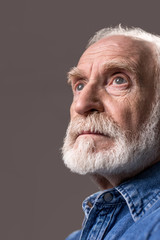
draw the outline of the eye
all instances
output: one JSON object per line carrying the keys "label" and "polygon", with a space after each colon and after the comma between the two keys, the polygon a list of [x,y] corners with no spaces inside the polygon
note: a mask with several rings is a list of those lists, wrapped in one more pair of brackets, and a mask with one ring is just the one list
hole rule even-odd
{"label": "eye", "polygon": [[107,79],[109,80],[106,86],[106,91],[113,95],[117,95],[117,96],[125,92],[131,88],[131,80],[129,75],[124,73],[119,72],[115,73]]}
{"label": "eye", "polygon": [[81,91],[84,87],[85,85],[82,83],[80,83],[76,85],[75,90],[77,91]]}
{"label": "eye", "polygon": [[127,80],[125,78],[118,76],[114,78],[112,82],[113,85],[119,85],[127,83]]}

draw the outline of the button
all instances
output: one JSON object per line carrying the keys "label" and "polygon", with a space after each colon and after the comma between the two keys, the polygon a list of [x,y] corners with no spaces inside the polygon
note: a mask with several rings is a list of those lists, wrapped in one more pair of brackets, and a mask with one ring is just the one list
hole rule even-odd
{"label": "button", "polygon": [[87,203],[87,204],[89,208],[92,208],[93,205],[92,204],[89,200]]}
{"label": "button", "polygon": [[104,195],[104,199],[107,203],[108,202],[112,201],[113,197],[113,194],[109,192]]}

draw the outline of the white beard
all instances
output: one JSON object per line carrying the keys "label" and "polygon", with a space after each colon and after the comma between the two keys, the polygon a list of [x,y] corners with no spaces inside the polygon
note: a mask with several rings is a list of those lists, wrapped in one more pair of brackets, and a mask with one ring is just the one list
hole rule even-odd
{"label": "white beard", "polygon": [[[62,150],[64,163],[72,171],[80,174],[95,173],[106,175],[120,174],[131,173],[139,169],[141,170],[150,165],[156,158],[158,154],[159,146],[159,131],[157,128],[159,120],[159,104],[156,104],[154,107],[146,124],[141,127],[141,131],[135,135],[129,140],[129,136],[127,136],[127,131],[122,131],[119,126],[110,119],[106,118],[103,113],[95,113],[86,117],[78,117],[71,121],[68,127]],[[81,137],[78,140],[78,145],[76,146],[75,142],[78,135],[84,131],[89,131],[102,133],[109,136],[114,142],[113,146],[105,150],[97,152],[95,146],[94,140],[91,136],[85,137]]]}

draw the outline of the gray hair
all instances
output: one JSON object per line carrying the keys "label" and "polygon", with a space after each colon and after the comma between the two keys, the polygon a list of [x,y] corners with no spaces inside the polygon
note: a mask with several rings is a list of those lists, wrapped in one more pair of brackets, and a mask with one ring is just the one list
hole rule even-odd
{"label": "gray hair", "polygon": [[100,40],[101,39],[105,38],[109,36],[120,35],[127,36],[131,37],[135,39],[141,39],[141,40],[150,42],[156,45],[159,51],[160,51],[160,36],[149,33],[145,31],[140,28],[136,28],[132,27],[130,28],[126,27],[122,27],[121,24],[113,28],[112,27],[106,28],[104,28],[95,33],[96,34],[92,37],[91,37],[87,46],[88,47],[94,43]]}

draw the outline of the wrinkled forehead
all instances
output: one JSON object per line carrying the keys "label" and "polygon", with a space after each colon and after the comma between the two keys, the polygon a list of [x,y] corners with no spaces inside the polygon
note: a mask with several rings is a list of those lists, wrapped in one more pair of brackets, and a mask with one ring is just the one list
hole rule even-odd
{"label": "wrinkled forehead", "polygon": [[125,58],[129,58],[138,63],[144,61],[145,61],[145,64],[151,62],[150,59],[153,61],[154,56],[153,51],[154,53],[154,48],[152,43],[138,39],[126,36],[120,36],[111,36],[104,38],[93,44],[84,52],[79,61],[78,65],[81,64],[85,63],[87,61],[93,61],[96,57],[96,59],[100,57],[103,58],[108,58],[106,57],[112,58],[121,57]]}

